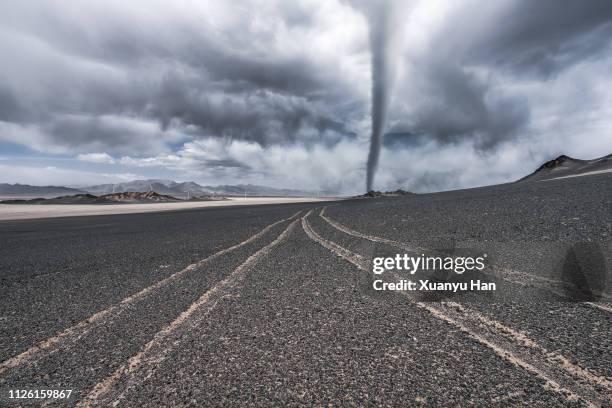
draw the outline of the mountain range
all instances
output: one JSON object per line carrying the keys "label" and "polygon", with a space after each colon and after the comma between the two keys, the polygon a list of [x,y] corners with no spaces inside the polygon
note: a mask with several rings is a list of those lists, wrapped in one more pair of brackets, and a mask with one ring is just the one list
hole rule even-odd
{"label": "mountain range", "polygon": [[85,187],[82,189],[92,194],[100,195],[124,191],[154,191],[158,193],[183,198],[190,196],[207,196],[211,195],[230,196],[242,196],[245,194],[248,196],[313,196],[317,194],[310,191],[290,189],[279,189],[265,186],[246,184],[233,185],[203,186],[194,182],[177,182],[169,180],[152,179],[148,180],[134,180],[129,182],[113,184],[104,184]]}
{"label": "mountain range", "polygon": [[[171,196],[159,194],[151,190],[146,192],[128,192],[114,193],[98,196],[87,193],[83,194],[76,194],[51,198],[15,199],[2,200],[0,203],[5,204],[97,204],[139,203],[151,203],[174,202],[184,201]],[[192,198],[188,201],[207,201],[212,200],[212,198]],[[220,201],[226,198],[219,198]]]}
{"label": "mountain range", "polygon": [[[287,189],[280,189],[264,186],[248,184],[211,186],[203,186],[194,182],[177,182],[169,180],[155,179],[135,180],[127,182],[112,184],[103,184],[77,188],[72,188],[60,186],[40,186],[0,183],[0,196],[7,197],[43,197],[47,198],[80,194],[92,194],[98,196],[123,192],[146,192],[150,191],[179,198],[188,198],[196,196],[248,196],[287,196],[291,197],[314,196],[318,193],[303,190]],[[334,195],[329,192],[324,192],[325,195]]]}

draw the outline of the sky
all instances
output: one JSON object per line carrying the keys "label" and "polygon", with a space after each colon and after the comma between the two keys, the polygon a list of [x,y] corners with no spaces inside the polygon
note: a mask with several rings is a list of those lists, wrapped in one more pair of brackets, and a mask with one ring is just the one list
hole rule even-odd
{"label": "sky", "polygon": [[515,181],[560,153],[587,160],[612,153],[612,2],[608,0],[577,0],[560,3],[556,0],[407,0],[393,11],[393,33],[383,45],[372,39],[372,22],[382,6],[391,7],[394,0],[237,0],[233,1],[89,0],[0,0],[0,182],[81,186],[143,178],[162,178],[211,184],[257,184],[277,187],[332,191],[345,194],[364,192],[371,128],[373,46],[384,46],[388,57],[390,82],[381,153],[373,187],[380,190],[405,189],[422,193]]}

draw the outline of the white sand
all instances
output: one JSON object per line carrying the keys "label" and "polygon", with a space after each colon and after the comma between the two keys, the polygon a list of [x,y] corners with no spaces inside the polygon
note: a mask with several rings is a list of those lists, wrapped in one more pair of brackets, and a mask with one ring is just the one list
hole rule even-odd
{"label": "white sand", "polygon": [[34,204],[0,204],[0,220],[10,220],[78,216],[120,214],[154,212],[198,208],[244,205],[255,205],[289,203],[313,202],[334,200],[330,198],[309,198],[273,197],[249,197],[245,198],[233,198],[223,201],[215,201],[159,203],[131,204],[59,204],[40,205]]}
{"label": "white sand", "polygon": [[545,181],[562,179],[578,177],[607,173],[612,172],[612,169],[606,169],[602,170],[599,170],[593,171],[577,174],[552,178],[543,180],[539,180],[541,181]]}

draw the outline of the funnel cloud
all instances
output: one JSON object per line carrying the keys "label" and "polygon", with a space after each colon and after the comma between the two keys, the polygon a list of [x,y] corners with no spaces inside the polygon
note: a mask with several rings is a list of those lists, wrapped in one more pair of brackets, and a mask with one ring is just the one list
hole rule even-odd
{"label": "funnel cloud", "polygon": [[395,20],[398,12],[397,2],[393,0],[388,0],[377,3],[368,10],[369,36],[371,55],[372,88],[371,113],[371,138],[367,164],[367,191],[372,191],[375,173],[378,166],[382,142],[383,132],[385,128],[388,107],[390,100],[392,84],[394,78],[393,61],[393,46],[397,24]]}

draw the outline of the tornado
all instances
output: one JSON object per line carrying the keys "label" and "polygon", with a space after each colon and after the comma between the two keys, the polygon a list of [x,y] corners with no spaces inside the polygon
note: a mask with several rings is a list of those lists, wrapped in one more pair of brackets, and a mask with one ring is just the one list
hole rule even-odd
{"label": "tornado", "polygon": [[392,60],[392,46],[394,27],[393,15],[394,11],[393,0],[387,0],[379,2],[377,7],[371,9],[368,17],[369,27],[369,36],[371,55],[372,88],[371,105],[371,135],[370,148],[367,163],[367,191],[373,190],[374,178],[379,162],[383,134],[385,127],[393,77]]}

